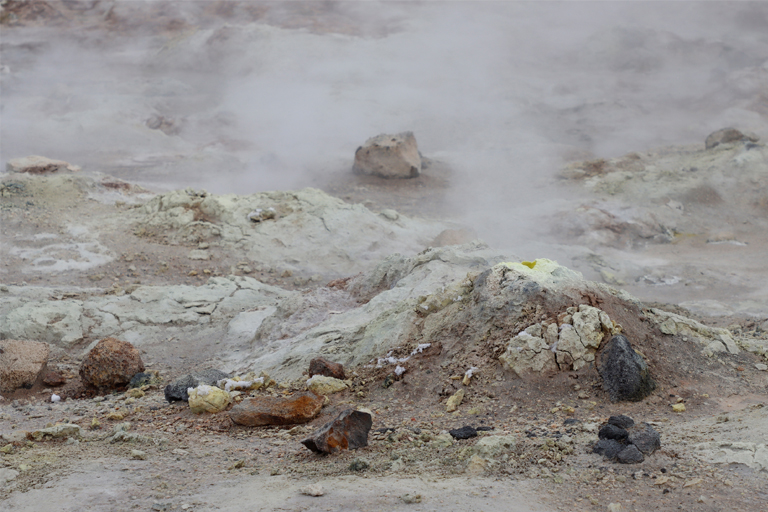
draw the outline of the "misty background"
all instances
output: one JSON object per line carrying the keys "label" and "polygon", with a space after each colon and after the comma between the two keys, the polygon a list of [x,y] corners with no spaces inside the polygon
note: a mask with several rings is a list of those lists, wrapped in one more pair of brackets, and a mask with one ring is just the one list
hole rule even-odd
{"label": "misty background", "polygon": [[242,193],[323,185],[324,177],[351,170],[355,149],[372,135],[412,130],[422,153],[452,168],[447,194],[441,196],[455,216],[489,242],[513,247],[537,239],[540,220],[573,198],[553,185],[553,176],[567,161],[611,157],[673,144],[702,144],[708,134],[727,125],[768,136],[768,4],[761,2],[365,2],[85,1],[64,0],[48,3],[62,15],[2,26],[0,159],[3,167],[9,159],[34,154],[66,160],[88,171],[104,172],[159,190],[192,186],[216,193]]}

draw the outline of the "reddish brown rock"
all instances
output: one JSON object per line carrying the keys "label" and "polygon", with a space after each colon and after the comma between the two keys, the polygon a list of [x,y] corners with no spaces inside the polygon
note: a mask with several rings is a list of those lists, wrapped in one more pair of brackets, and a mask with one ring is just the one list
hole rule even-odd
{"label": "reddish brown rock", "polygon": [[302,441],[305,446],[316,453],[333,453],[347,449],[356,449],[368,445],[368,434],[372,425],[372,418],[369,413],[347,409],[340,414],[336,419],[328,423],[318,430],[309,438]]}
{"label": "reddish brown rock", "polygon": [[0,391],[9,392],[22,387],[29,388],[36,382],[41,373],[45,370],[50,350],[46,343],[32,341],[14,340],[1,340],[0,345]]}
{"label": "reddish brown rock", "polygon": [[44,385],[51,387],[57,387],[66,384],[66,378],[57,370],[48,368],[43,374],[42,381]]}
{"label": "reddish brown rock", "polygon": [[109,337],[102,340],[88,353],[81,366],[79,373],[84,383],[97,388],[112,388],[127,385],[135,374],[144,371],[144,366],[138,349],[128,342]]}
{"label": "reddish brown rock", "polygon": [[272,397],[268,396],[249,398],[232,408],[229,412],[231,419],[238,424],[248,426],[280,425],[306,423],[318,415],[322,407],[324,399],[310,392],[301,392],[288,397]]}
{"label": "reddish brown rock", "polygon": [[321,357],[318,357],[311,360],[309,367],[309,376],[319,375],[336,378],[336,379],[345,380],[345,372],[342,364],[329,361]]}

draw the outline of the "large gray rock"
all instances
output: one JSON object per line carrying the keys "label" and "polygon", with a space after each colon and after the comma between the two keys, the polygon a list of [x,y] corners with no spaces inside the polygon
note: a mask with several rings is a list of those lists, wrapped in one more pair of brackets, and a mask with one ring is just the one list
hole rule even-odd
{"label": "large gray rock", "polygon": [[10,392],[22,387],[31,387],[46,368],[50,349],[46,343],[20,340],[1,340],[0,345],[0,392]]}
{"label": "large gray rock", "polygon": [[635,352],[627,338],[622,335],[615,335],[610,339],[601,353],[598,370],[603,380],[603,387],[608,393],[611,401],[639,401],[645,398],[655,389],[656,385],[645,362],[641,356]]}
{"label": "large gray rock", "polygon": [[356,174],[373,175],[385,178],[413,178],[419,176],[422,164],[421,159],[413,133],[409,131],[397,134],[382,134],[367,140],[364,145],[357,149],[353,169]]}

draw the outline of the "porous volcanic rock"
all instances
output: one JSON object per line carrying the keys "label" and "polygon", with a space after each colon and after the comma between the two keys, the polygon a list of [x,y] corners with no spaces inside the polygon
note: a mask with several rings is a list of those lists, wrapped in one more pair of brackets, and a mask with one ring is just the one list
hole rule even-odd
{"label": "porous volcanic rock", "polygon": [[320,375],[341,380],[345,380],[346,378],[343,365],[339,363],[332,362],[322,357],[318,357],[311,360],[309,366],[309,376]]}
{"label": "porous volcanic rock", "polygon": [[396,134],[382,134],[367,140],[364,145],[356,150],[353,171],[358,174],[373,175],[385,178],[413,178],[419,176],[422,165],[421,159],[413,133],[409,131]]}
{"label": "porous volcanic rock", "polygon": [[57,387],[62,385],[66,383],[66,379],[60,371],[48,368],[43,372],[43,376],[42,381],[44,385],[51,387]]}
{"label": "porous volcanic rock", "polygon": [[134,375],[144,371],[144,366],[138,349],[130,343],[109,337],[101,340],[86,356],[80,368],[80,376],[85,384],[99,388],[112,388],[127,385]]}
{"label": "porous volcanic rock", "polygon": [[603,381],[603,387],[608,393],[611,401],[639,401],[645,398],[655,389],[656,385],[645,362],[641,356],[635,352],[627,338],[622,335],[615,335],[608,342],[602,352],[598,369]]}
{"label": "porous volcanic rock", "polygon": [[339,414],[337,418],[326,424],[318,430],[309,438],[302,441],[305,446],[316,453],[333,453],[343,450],[360,448],[368,445],[368,434],[372,425],[372,416],[366,412],[347,409]]}
{"label": "porous volcanic rock", "polygon": [[165,399],[169,402],[178,401],[189,401],[188,389],[197,387],[201,385],[215,386],[221,380],[229,378],[231,375],[216,369],[210,368],[204,370],[188,374],[167,385],[164,390]]}
{"label": "porous volcanic rock", "polygon": [[288,397],[280,397],[262,396],[249,398],[232,408],[229,413],[232,420],[238,424],[248,426],[283,425],[306,423],[318,415],[323,405],[323,398],[309,392],[301,392]]}
{"label": "porous volcanic rock", "polygon": [[18,340],[1,340],[0,345],[0,391],[10,392],[22,387],[31,387],[45,369],[50,351],[48,344],[34,341]]}
{"label": "porous volcanic rock", "polygon": [[660,434],[647,423],[642,423],[628,429],[629,434],[628,441],[635,446],[645,455],[649,455],[661,447]]}

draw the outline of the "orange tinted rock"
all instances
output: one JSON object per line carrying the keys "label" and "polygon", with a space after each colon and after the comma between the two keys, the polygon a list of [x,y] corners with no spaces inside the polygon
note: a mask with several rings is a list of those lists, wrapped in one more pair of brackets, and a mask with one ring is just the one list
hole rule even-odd
{"label": "orange tinted rock", "polygon": [[43,374],[43,384],[50,387],[55,387],[60,386],[66,383],[66,379],[59,371],[52,369],[47,369]]}
{"label": "orange tinted rock", "polygon": [[272,397],[268,396],[249,398],[232,408],[229,412],[231,419],[237,424],[248,426],[280,425],[306,423],[318,415],[322,407],[324,399],[310,392],[301,392],[289,397]]}
{"label": "orange tinted rock", "polygon": [[336,378],[336,379],[345,380],[345,376],[344,369],[342,364],[329,361],[321,357],[317,357],[310,361],[309,370],[309,376],[319,375]]}
{"label": "orange tinted rock", "polygon": [[84,384],[100,388],[112,388],[127,385],[135,374],[144,371],[144,366],[138,349],[128,342],[109,337],[102,340],[88,353],[83,362],[79,372]]}
{"label": "orange tinted rock", "polygon": [[305,446],[316,453],[333,453],[343,450],[360,448],[368,445],[368,434],[372,425],[372,419],[369,413],[347,409],[340,414],[336,419],[328,423],[318,430],[309,438],[302,441]]}

